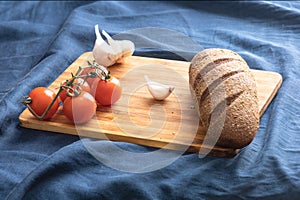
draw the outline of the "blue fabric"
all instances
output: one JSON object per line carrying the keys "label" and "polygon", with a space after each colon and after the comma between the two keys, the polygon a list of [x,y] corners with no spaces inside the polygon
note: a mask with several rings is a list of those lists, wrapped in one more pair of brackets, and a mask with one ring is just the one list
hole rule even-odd
{"label": "blue fabric", "polygon": [[[258,1],[234,2],[122,2],[90,2],[86,1],[64,2],[18,2],[0,2],[0,128],[0,199],[219,199],[297,199],[300,195],[300,69],[300,4],[296,2],[262,2]],[[145,173],[131,173],[115,170],[98,161],[87,150],[77,136],[73,136],[23,128],[19,126],[18,116],[25,108],[19,101],[36,86],[47,86],[79,56],[84,52],[92,50],[95,38],[94,31],[95,23],[112,35],[137,28],[152,27],[165,28],[179,32],[191,38],[204,48],[216,47],[232,49],[243,56],[251,68],[279,72],[283,77],[282,87],[261,119],[259,130],[253,142],[232,159],[211,157],[199,158],[197,154],[184,154],[172,164],[156,171]],[[172,59],[183,59],[175,54],[153,49],[137,49],[135,55],[162,57]],[[119,142],[121,148],[135,152],[153,152],[152,148]],[[112,156],[115,152],[106,152]],[[101,141],[105,147],[106,141]]]}

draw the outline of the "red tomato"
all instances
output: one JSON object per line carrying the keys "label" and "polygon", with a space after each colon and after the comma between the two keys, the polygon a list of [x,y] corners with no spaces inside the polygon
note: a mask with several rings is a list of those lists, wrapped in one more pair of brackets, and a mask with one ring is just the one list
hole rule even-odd
{"label": "red tomato", "polygon": [[[53,91],[47,88],[43,87],[37,87],[30,92],[29,97],[31,98],[31,102],[28,104],[37,115],[42,116],[42,115],[47,108],[55,97],[57,95]],[[52,117],[57,111],[59,106],[59,102],[57,98],[48,112],[45,116],[44,119],[48,119]]]}
{"label": "red tomato", "polygon": [[[86,75],[91,72],[95,72],[95,69],[93,68],[84,68],[82,72],[81,71],[81,75]],[[93,82],[95,79],[96,78],[87,78],[86,82],[91,86]]]}
{"label": "red tomato", "polygon": [[84,91],[90,93],[90,86],[86,80],[84,83],[84,79],[80,78],[77,78],[79,79],[75,79],[77,80],[77,84],[80,84],[80,86],[83,92]]}
{"label": "red tomato", "polygon": [[63,111],[65,116],[71,121],[76,124],[81,124],[85,123],[91,119],[94,115],[96,111],[96,106],[97,108],[96,102],[94,98],[90,93],[83,91],[82,91],[80,95],[75,97],[67,97],[64,102],[63,107]]}
{"label": "red tomato", "polygon": [[94,95],[97,102],[99,104],[103,106],[107,106],[112,104],[119,100],[121,96],[122,92],[122,88],[119,80],[113,77],[112,77],[107,80],[102,80],[98,78],[94,81],[91,87],[91,93]]}
{"label": "red tomato", "polygon": [[[84,82],[84,80],[80,78],[77,79],[73,82],[75,82],[73,86],[74,90],[76,87],[76,85],[80,84],[80,86],[82,90],[83,91],[90,92],[90,87],[88,83],[86,82]],[[63,90],[62,90],[59,95],[61,101],[64,102],[64,101],[67,97],[67,89]],[[64,82],[63,85],[66,85],[66,82]]]}

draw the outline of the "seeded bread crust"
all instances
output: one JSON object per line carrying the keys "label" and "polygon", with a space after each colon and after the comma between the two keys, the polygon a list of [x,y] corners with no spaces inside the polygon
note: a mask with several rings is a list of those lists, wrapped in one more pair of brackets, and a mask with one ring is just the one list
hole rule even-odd
{"label": "seeded bread crust", "polygon": [[213,48],[204,50],[198,53],[191,62],[189,70],[189,81],[191,91],[196,102],[202,125],[208,130],[207,134],[208,138],[218,138],[217,145],[232,148],[241,148],[249,144],[253,139],[259,127],[259,114],[257,92],[255,79],[246,62],[240,55],[230,50]]}

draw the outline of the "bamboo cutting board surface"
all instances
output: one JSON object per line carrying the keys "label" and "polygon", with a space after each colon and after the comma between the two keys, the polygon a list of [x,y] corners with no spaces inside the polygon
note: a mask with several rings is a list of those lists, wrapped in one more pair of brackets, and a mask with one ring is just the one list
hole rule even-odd
{"label": "bamboo cutting board surface", "polygon": [[[189,62],[132,56],[126,60],[126,63],[115,65],[109,68],[112,75],[120,79],[123,90],[122,98],[116,103],[110,107],[101,107],[97,109],[96,116],[90,120],[87,124],[75,126],[66,119],[61,108],[55,116],[49,121],[38,121],[26,108],[19,117],[20,125],[27,128],[42,130],[66,134],[78,135],[82,137],[86,137],[133,143],[153,147],[187,151],[190,152],[199,152],[200,148],[210,150],[209,154],[214,156],[227,157],[232,157],[238,153],[240,149],[233,149],[216,146],[209,146],[201,145],[205,137],[205,132],[203,128],[198,126],[198,116],[190,94],[188,82],[188,74]],[[280,87],[282,82],[282,77],[277,73],[257,70],[253,70],[257,84],[259,102],[260,116],[262,115],[270,103]],[[175,86],[175,90],[168,98],[163,101],[157,101],[152,98],[145,85],[144,75],[148,75],[151,80],[165,84]],[[87,52],[83,54],[62,73],[49,87],[57,92],[60,83],[64,80],[70,79],[71,73],[75,73],[79,66],[85,66],[87,60],[91,60],[92,52]]]}

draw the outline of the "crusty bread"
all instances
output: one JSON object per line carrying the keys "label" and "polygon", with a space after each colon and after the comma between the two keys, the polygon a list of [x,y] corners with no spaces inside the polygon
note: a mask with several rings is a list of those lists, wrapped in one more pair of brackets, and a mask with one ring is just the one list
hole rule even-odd
{"label": "crusty bread", "polygon": [[241,148],[249,144],[253,139],[258,129],[259,123],[259,114],[257,92],[255,79],[246,62],[241,56],[230,50],[213,48],[211,49],[206,49],[200,52],[192,59],[189,70],[189,82],[191,91],[196,101],[201,123],[208,131],[208,138],[213,138],[217,139],[217,145],[232,148]]}

